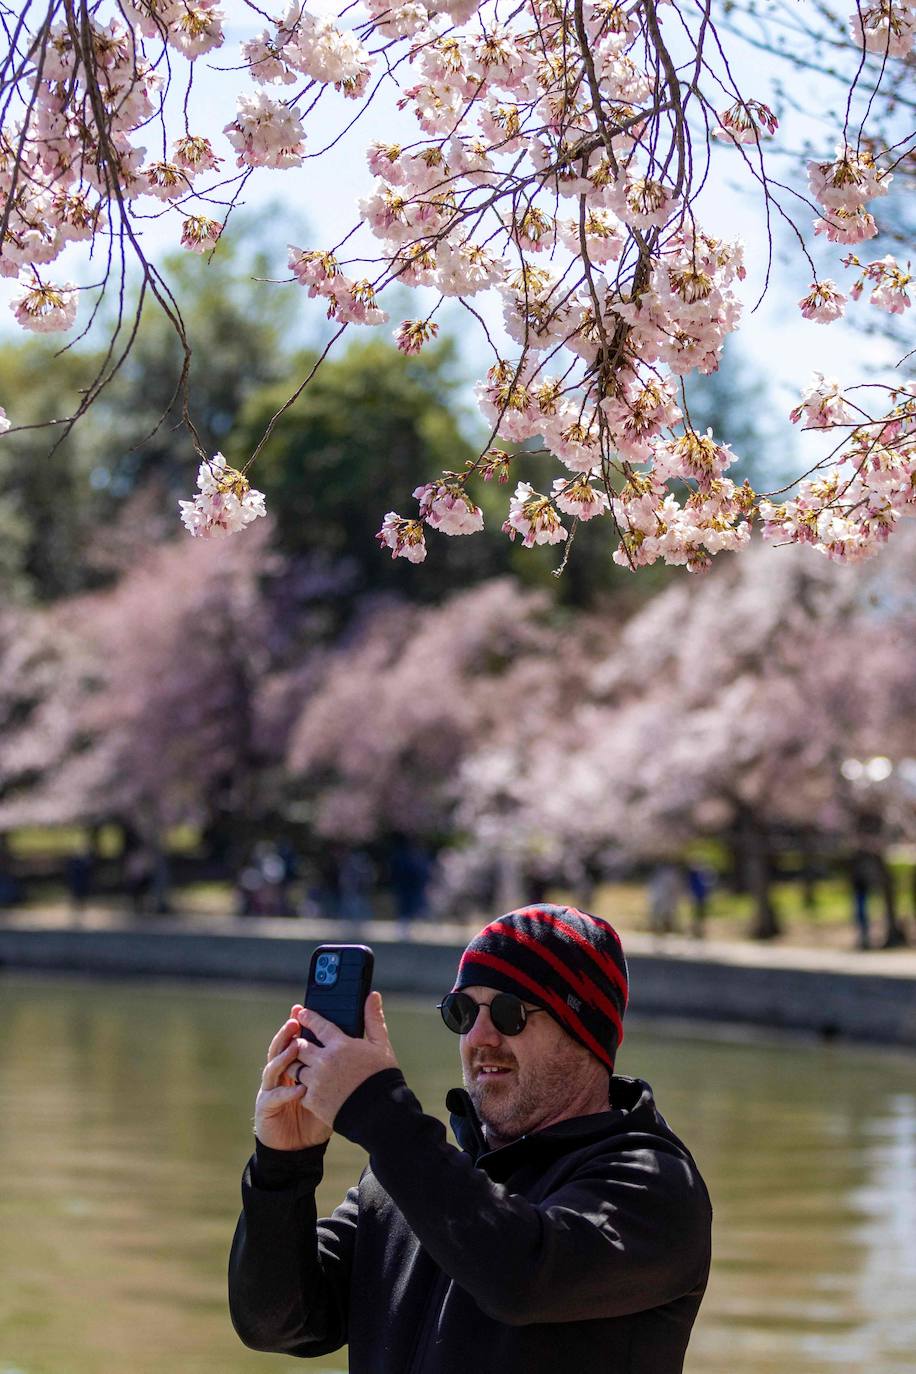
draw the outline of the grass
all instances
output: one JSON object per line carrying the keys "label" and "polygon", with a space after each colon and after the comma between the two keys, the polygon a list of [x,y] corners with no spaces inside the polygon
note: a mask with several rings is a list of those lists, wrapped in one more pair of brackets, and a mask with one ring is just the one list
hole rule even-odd
{"label": "grass", "polygon": [[[842,945],[852,945],[854,941],[852,898],[848,884],[838,877],[820,880],[815,887],[815,907],[806,909],[802,884],[790,881],[773,884],[772,898],[786,940],[793,943]],[[605,917],[622,931],[650,931],[646,885],[638,883],[600,884],[590,904],[594,914]],[[751,896],[720,886],[709,897],[705,934],[710,939],[737,940],[747,938],[753,921],[754,905]],[[678,912],[678,929],[686,933],[691,929],[690,905],[685,899]],[[872,899],[870,913],[872,926],[877,933],[882,923],[880,902],[876,894]],[[901,913],[906,917],[911,908],[905,885],[898,877]],[[575,902],[575,893],[558,891],[551,894],[551,900]]]}
{"label": "grass", "polygon": [[[42,858],[57,859],[85,853],[91,847],[91,833],[88,827],[74,825],[50,827],[28,826],[11,831],[6,837],[9,852],[12,857],[26,859]],[[172,827],[166,834],[166,849],[173,854],[193,853],[199,845],[199,831],[191,825]],[[120,828],[114,824],[100,827],[96,846],[99,856],[104,859],[115,858],[120,854],[122,841]]]}

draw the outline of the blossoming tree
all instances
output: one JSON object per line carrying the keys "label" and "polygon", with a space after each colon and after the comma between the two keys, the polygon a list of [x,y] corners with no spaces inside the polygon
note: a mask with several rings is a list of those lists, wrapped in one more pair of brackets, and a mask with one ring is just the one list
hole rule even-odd
{"label": "blossoming tree", "polygon": [[258,779],[265,775],[271,758],[257,727],[272,718],[267,642],[271,632],[263,588],[266,538],[257,534],[223,552],[205,545],[168,542],[134,559],[127,573],[115,585],[43,606],[0,614],[0,730],[0,833],[21,825],[84,824],[116,819],[128,822],[151,848],[159,846],[168,827],[182,823],[206,827],[223,813],[236,814],[248,824],[258,813]]}
{"label": "blossoming tree", "polygon": [[[778,932],[771,892],[778,842],[787,835],[834,855],[855,846],[870,825],[875,846],[916,836],[912,747],[916,705],[914,607],[907,593],[916,560],[916,526],[902,532],[882,559],[863,569],[835,569],[797,549],[778,551],[759,544],[742,557],[719,565],[699,588],[681,581],[666,588],[620,626],[601,613],[545,618],[542,598],[500,578],[431,607],[392,606],[323,657],[289,734],[287,765],[297,791],[309,797],[318,834],[361,845],[399,827],[427,841],[452,837],[441,856],[443,907],[450,910],[501,872],[508,902],[519,901],[525,879],[583,890],[591,875],[678,856],[699,836],[721,838],[754,902],[754,932],[763,937]],[[855,760],[883,761],[888,773],[874,786]],[[429,663],[436,663],[435,693],[429,691]]]}
{"label": "blossoming tree", "polygon": [[[9,51],[2,68],[0,273],[19,279],[13,310],[21,326],[40,332],[94,327],[105,290],[122,301],[127,259],[140,263],[142,305],[150,295],[171,320],[186,349],[177,388],[200,464],[197,495],[182,504],[181,518],[193,536],[236,531],[265,512],[248,472],[273,425],[238,469],[202,450],[188,396],[190,355],[179,302],[141,245],[143,216],[170,217],[185,248],[207,255],[227,230],[228,214],[255,168],[290,169],[325,155],[329,175],[344,130],[359,125],[375,185],[360,205],[361,231],[336,245],[291,247],[288,268],[334,324],[329,347],[346,329],[384,324],[386,301],[404,287],[415,289],[418,310],[393,330],[400,349],[415,353],[436,335],[442,302],[458,301],[493,356],[477,390],[490,438],[461,471],[444,471],[417,488],[415,515],[387,514],[377,538],[396,557],[422,561],[427,527],[458,536],[482,527],[475,481],[517,479],[503,529],[526,544],[570,544],[580,522],[604,517],[615,529],[615,561],[631,569],[660,560],[700,570],[717,551],[745,546],[757,519],[767,535],[847,560],[871,553],[916,505],[916,392],[898,373],[890,382],[834,381],[816,373],[790,418],[834,435],[830,454],[816,454],[790,500],[736,485],[727,474],[735,455],[711,433],[698,433],[690,420],[689,378],[713,370],[742,315],[741,281],[765,286],[773,262],[749,263],[716,223],[726,154],[755,188],[766,223],[787,225],[809,282],[799,303],[802,316],[822,327],[864,296],[861,308],[901,315],[909,306],[909,265],[863,247],[880,229],[871,209],[912,174],[915,148],[905,88],[916,22],[913,0],[860,0],[838,31],[829,5],[772,0],[764,17],[752,0],[716,12],[709,0],[434,0],[361,0],[332,14],[295,1],[276,19],[245,3],[249,30],[236,63],[217,0],[51,0],[8,21]],[[807,188],[793,184],[791,139],[780,144],[777,114],[744,79],[734,56],[735,31],[767,48],[767,21],[814,43],[812,62],[846,85],[832,141],[807,158]],[[235,116],[221,131],[191,124],[195,64],[223,49],[220,78],[240,85]],[[107,355],[77,414],[86,409],[117,372],[136,329],[119,305]],[[550,491],[535,491],[508,445],[543,445],[559,462]],[[91,243],[101,282],[79,289],[53,266],[66,248]],[[412,128],[401,142],[373,141],[369,130],[387,97]],[[353,102],[338,134],[313,150],[308,132],[334,99]],[[788,179],[773,169],[789,155]]]}

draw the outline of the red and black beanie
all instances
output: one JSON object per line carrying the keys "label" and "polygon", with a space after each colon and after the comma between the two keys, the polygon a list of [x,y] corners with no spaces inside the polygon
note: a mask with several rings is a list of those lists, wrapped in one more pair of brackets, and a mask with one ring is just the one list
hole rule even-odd
{"label": "red and black beanie", "polygon": [[540,904],[515,910],[490,922],[469,944],[462,957],[453,991],[476,985],[511,993],[545,1009],[563,1029],[600,1059],[612,1073],[617,1048],[623,1038],[623,1018],[628,998],[628,973],[620,939],[611,925],[602,919],[568,907]]}

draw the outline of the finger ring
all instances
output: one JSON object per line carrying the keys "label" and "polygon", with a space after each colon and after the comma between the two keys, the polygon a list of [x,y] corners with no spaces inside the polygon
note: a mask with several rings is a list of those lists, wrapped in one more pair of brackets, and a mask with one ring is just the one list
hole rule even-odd
{"label": "finger ring", "polygon": [[300,1075],[302,1070],[308,1066],[301,1061],[297,1061],[294,1074],[293,1073],[294,1081],[298,1086],[301,1082]]}

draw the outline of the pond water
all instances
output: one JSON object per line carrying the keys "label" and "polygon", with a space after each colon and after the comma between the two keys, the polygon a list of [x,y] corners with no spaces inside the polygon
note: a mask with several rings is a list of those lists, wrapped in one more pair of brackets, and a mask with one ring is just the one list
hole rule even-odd
{"label": "pond water", "polygon": [[[230,1328],[225,1299],[226,1256],[237,1212],[239,1175],[250,1148],[250,1117],[264,1049],[292,1000],[282,989],[98,982],[6,975],[0,982],[0,1374],[277,1374],[284,1370],[345,1371],[345,1352],[313,1363],[257,1354],[242,1347]],[[870,1374],[913,1374],[916,1361],[916,1070],[911,1056],[847,1046],[703,1037],[702,1032],[634,1025],[621,1054],[620,1069],[651,1081],[662,1111],[694,1151],[711,1190],[716,1213],[714,1271],[687,1360],[689,1374],[822,1374],[869,1369]],[[428,1110],[442,1114],[445,1091],[456,1082],[456,1044],[429,1005],[387,998],[388,1021],[406,1076]],[[321,1202],[330,1209],[356,1177],[364,1157],[356,1147],[334,1139]]]}

